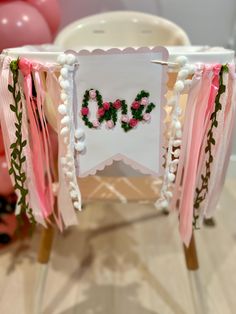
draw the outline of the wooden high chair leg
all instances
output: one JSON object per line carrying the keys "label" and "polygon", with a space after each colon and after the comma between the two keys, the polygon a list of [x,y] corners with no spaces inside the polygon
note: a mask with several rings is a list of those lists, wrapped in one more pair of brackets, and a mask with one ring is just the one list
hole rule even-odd
{"label": "wooden high chair leg", "polygon": [[52,246],[54,235],[54,230],[52,226],[48,226],[48,228],[43,228],[41,234],[40,244],[38,254],[38,262],[41,264],[47,264],[49,261],[52,248]]}
{"label": "wooden high chair leg", "polygon": [[184,244],[184,249],[185,259],[187,267],[187,269],[193,271],[198,269],[199,267],[199,265],[198,260],[196,247],[195,242],[194,234],[193,232],[189,247],[187,248]]}

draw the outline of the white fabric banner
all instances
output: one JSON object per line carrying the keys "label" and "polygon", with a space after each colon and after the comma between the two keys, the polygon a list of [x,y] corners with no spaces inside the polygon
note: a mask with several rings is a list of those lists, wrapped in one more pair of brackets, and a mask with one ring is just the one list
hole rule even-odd
{"label": "white fabric banner", "polygon": [[[83,177],[91,174],[95,174],[97,170],[102,170],[106,165],[110,165],[115,160],[120,160],[145,174],[156,175],[161,175],[162,156],[163,156],[162,144],[164,113],[163,106],[165,103],[164,95],[166,90],[167,66],[152,63],[151,60],[158,60],[165,61],[168,57],[168,52],[164,47],[152,48],[154,49],[143,48],[136,50],[129,48],[123,51],[116,49],[112,49],[108,51],[96,50],[92,52],[84,51],[80,52],[78,56],[79,62],[78,69],[75,76],[76,92],[75,98],[77,103],[76,112],[75,126],[84,130],[85,134],[86,151],[79,156],[79,176]],[[81,110],[85,93],[91,89],[98,90],[104,102],[113,103],[118,99],[127,101],[128,111],[127,115],[130,121],[132,117],[131,107],[137,96],[142,90],[149,93],[148,103],[152,103],[156,106],[149,114],[150,121],[138,121],[137,126],[127,132],[121,127],[121,120],[122,116],[121,109],[117,110],[117,121],[114,128],[108,128],[106,120],[97,128],[90,128],[86,125],[82,118]],[[89,113],[88,116],[89,121],[93,122],[97,120],[97,114],[98,108],[96,100],[89,99],[88,104]],[[142,113],[145,114],[145,107]]]}

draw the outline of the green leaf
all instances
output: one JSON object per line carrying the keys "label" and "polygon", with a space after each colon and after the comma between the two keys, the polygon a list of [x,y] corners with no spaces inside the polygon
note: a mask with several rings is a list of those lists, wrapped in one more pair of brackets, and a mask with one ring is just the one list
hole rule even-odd
{"label": "green leaf", "polygon": [[210,120],[214,119],[216,114],[215,113],[214,111],[211,115]]}
{"label": "green leaf", "polygon": [[11,167],[9,170],[9,175],[12,175],[14,171],[15,170]]}
{"label": "green leaf", "polygon": [[214,126],[217,127],[218,127],[218,121],[216,119],[213,123]]}
{"label": "green leaf", "polygon": [[15,106],[11,104],[10,107],[10,109],[14,112],[16,112],[16,107]]}
{"label": "green leaf", "polygon": [[18,69],[18,59],[16,60],[11,61],[10,66],[11,71],[15,74],[16,74],[16,72]]}
{"label": "green leaf", "polygon": [[14,90],[13,85],[12,87],[9,83],[8,85],[8,88],[9,92],[14,93]]}
{"label": "green leaf", "polygon": [[11,154],[11,156],[14,160],[18,157],[17,156],[15,152],[14,150]]}
{"label": "green leaf", "polygon": [[21,190],[21,186],[17,183],[14,185],[14,189],[17,190]]}
{"label": "green leaf", "polygon": [[23,141],[21,146],[24,147],[27,145],[27,141],[25,140]]}
{"label": "green leaf", "polygon": [[210,140],[213,145],[215,145],[215,143],[216,143],[214,138],[211,138]]}
{"label": "green leaf", "polygon": [[16,143],[12,143],[10,147],[10,149],[12,149],[16,148],[17,144],[16,146]]}
{"label": "green leaf", "polygon": [[223,72],[228,73],[229,71],[228,65],[223,65],[222,68]]}
{"label": "green leaf", "polygon": [[23,184],[26,180],[26,176],[24,172],[21,176],[21,181]]}
{"label": "green leaf", "polygon": [[15,160],[11,160],[12,163],[17,170],[20,170],[20,167]]}
{"label": "green leaf", "polygon": [[21,99],[21,95],[19,90],[16,97],[16,102],[18,103]]}
{"label": "green leaf", "polygon": [[21,123],[22,119],[22,112],[20,112],[19,115],[19,120]]}
{"label": "green leaf", "polygon": [[211,136],[212,132],[212,130],[210,129],[207,134],[207,137]]}
{"label": "green leaf", "polygon": [[224,85],[220,85],[219,89],[219,93],[222,94],[225,92],[226,88],[226,86]]}
{"label": "green leaf", "polygon": [[20,159],[21,163],[24,163],[26,161],[26,157],[24,156]]}
{"label": "green leaf", "polygon": [[21,181],[21,176],[17,175],[15,175],[15,180],[20,181]]}
{"label": "green leaf", "polygon": [[194,208],[198,209],[200,205],[199,203],[195,203],[194,206]]}
{"label": "green leaf", "polygon": [[21,138],[21,133],[18,131],[16,131],[15,134],[18,139]]}
{"label": "green leaf", "polygon": [[28,194],[28,190],[26,189],[22,189],[21,192],[22,196],[24,197]]}
{"label": "green leaf", "polygon": [[23,199],[21,197],[17,204],[20,205],[23,203]]}

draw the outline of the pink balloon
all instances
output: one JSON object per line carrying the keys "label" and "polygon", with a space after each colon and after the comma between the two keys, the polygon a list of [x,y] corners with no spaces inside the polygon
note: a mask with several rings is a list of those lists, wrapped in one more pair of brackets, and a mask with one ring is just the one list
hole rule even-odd
{"label": "pink balloon", "polygon": [[1,128],[0,126],[0,156],[5,154],[5,151],[4,147],[3,138]]}
{"label": "pink balloon", "polygon": [[31,5],[21,1],[17,1],[13,2],[0,4],[0,51],[5,48],[9,48],[14,47],[25,45],[41,44],[48,43],[52,41],[52,36],[49,28],[46,21],[40,13]]}
{"label": "pink balloon", "polygon": [[53,35],[55,35],[59,27],[61,19],[61,16],[60,7],[57,0],[27,0],[25,1],[36,7],[38,10],[43,16],[47,22]]}
{"label": "pink balloon", "polygon": [[9,174],[8,169],[8,167],[5,156],[0,156],[0,195],[4,196],[8,196],[12,193],[14,192],[14,191]]}

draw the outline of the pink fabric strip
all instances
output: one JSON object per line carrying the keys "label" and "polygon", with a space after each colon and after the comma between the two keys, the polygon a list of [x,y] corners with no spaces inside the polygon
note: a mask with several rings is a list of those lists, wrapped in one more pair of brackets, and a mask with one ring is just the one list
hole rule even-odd
{"label": "pink fabric strip", "polygon": [[29,195],[30,205],[33,211],[34,216],[36,221],[46,226],[45,220],[43,198],[40,194],[39,188],[40,182],[40,178],[35,171],[34,163],[42,158],[40,153],[34,154],[34,149],[31,149],[32,145],[39,144],[37,136],[37,130],[35,126],[34,119],[32,115],[31,102],[31,94],[32,88],[31,75],[27,75],[24,79],[24,84],[23,82],[25,99],[26,103],[23,102],[23,106],[26,113],[22,122],[22,131],[25,135],[28,144],[25,149],[26,153],[26,162],[27,168],[26,166],[27,182],[29,191]]}
{"label": "pink fabric strip", "polygon": [[[27,170],[27,176],[32,179],[33,178],[34,184],[32,184],[28,194],[31,195],[33,190],[35,190],[41,211],[41,215],[45,218],[47,218],[51,209],[48,204],[47,199],[45,195],[45,177],[44,164],[45,166],[44,155],[42,145],[42,138],[40,128],[38,121],[38,117],[35,110],[37,105],[33,99],[32,94],[32,82],[31,73],[24,76],[24,93],[26,100],[28,118],[29,124],[26,120],[23,126],[28,126],[27,129],[29,129],[27,142],[28,140],[28,163],[32,164]],[[32,205],[33,209],[35,205],[35,197]]]}
{"label": "pink fabric strip", "polygon": [[203,74],[201,87],[196,105],[194,116],[194,125],[192,132],[193,133],[188,135],[191,136],[191,140],[190,149],[187,156],[185,167],[182,190],[182,197],[180,200],[180,231],[181,237],[183,241],[186,245],[189,245],[191,239],[192,233],[193,208],[193,204],[195,188],[198,164],[199,160],[199,155],[205,131],[204,128],[206,112],[207,112],[209,99],[211,91],[212,75],[212,68],[205,68]]}
{"label": "pink fabric strip", "polygon": [[[211,115],[214,111],[215,105],[215,99],[219,89],[219,75],[221,67],[221,66],[222,65],[218,64],[213,67],[213,76],[211,86],[211,90],[210,92],[208,104],[204,121],[204,125],[203,128],[205,133],[204,134],[204,140],[202,144],[198,165],[197,177],[196,184],[196,188],[201,181],[201,175],[205,169],[206,160],[207,156],[205,152],[205,148],[207,144],[207,134],[211,124],[211,120],[210,119]],[[216,147],[214,146],[213,145],[212,150],[213,156]]]}
{"label": "pink fabric strip", "polygon": [[49,156],[49,141],[50,143],[47,126],[47,122],[43,112],[44,95],[44,91],[40,76],[38,69],[33,69],[34,73],[34,79],[37,98],[37,111],[41,129],[40,136],[41,144],[43,149],[42,150],[43,164],[41,165],[44,169],[43,173],[44,177],[43,179],[44,181],[43,192],[45,196],[46,214],[48,217],[53,213],[54,205],[54,198],[52,188],[52,180],[50,166],[50,162],[51,158]]}
{"label": "pink fabric strip", "polygon": [[190,89],[187,101],[185,113],[185,117],[188,117],[184,121],[182,141],[180,155],[179,162],[177,170],[175,183],[174,185],[173,196],[171,204],[171,208],[175,210],[177,201],[181,196],[181,190],[182,178],[187,156],[189,156],[190,150],[191,136],[188,135],[192,134],[195,110],[198,97],[202,84],[202,78],[203,66],[198,64],[196,71],[192,80],[191,89]]}
{"label": "pink fabric strip", "polygon": [[[46,99],[46,92],[47,94],[45,83],[45,73],[40,70],[40,68],[35,71],[34,75],[36,84],[37,98],[40,97],[40,104],[41,102],[40,108],[38,105],[38,110],[41,122],[44,126],[42,130],[43,142],[44,146],[46,171],[48,184],[46,192],[47,192],[49,204],[52,211],[53,216],[58,226],[61,231],[63,230],[63,226],[61,218],[61,213],[57,211],[54,211],[54,202],[55,200],[53,190],[53,182],[52,175],[55,169],[54,169],[57,161],[53,160],[53,156],[52,152],[50,138],[48,128],[48,123],[45,114],[44,110],[44,106]],[[36,66],[39,67],[39,65]]]}

